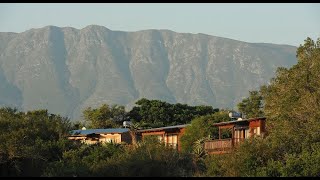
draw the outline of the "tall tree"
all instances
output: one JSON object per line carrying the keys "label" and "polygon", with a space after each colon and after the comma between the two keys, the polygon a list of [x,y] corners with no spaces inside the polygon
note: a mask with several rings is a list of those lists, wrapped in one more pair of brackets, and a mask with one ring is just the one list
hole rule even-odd
{"label": "tall tree", "polygon": [[247,141],[243,144],[234,152],[228,155],[221,161],[220,165],[221,169],[215,172],[223,173],[226,176],[319,176],[320,172],[319,164],[320,160],[320,135],[319,131],[320,123],[319,119],[320,113],[320,37],[315,43],[311,38],[307,38],[304,44],[297,49],[297,53],[298,63],[289,69],[285,68],[277,68],[276,77],[271,80],[270,84],[260,88],[260,92],[264,100],[264,112],[267,119],[267,124],[268,136],[263,139],[256,138],[251,141]]}
{"label": "tall tree", "polygon": [[304,45],[301,45],[297,50],[298,63],[290,69],[280,68],[277,71],[277,76],[272,80],[270,85],[263,88],[262,91],[265,101],[265,114],[269,117],[269,121],[278,121],[284,119],[291,121],[295,121],[298,120],[302,122],[314,118],[319,117],[320,99],[320,83],[319,79],[320,75],[320,39],[315,43],[311,38],[307,38]]}
{"label": "tall tree", "polygon": [[111,106],[107,105],[108,104],[103,104],[101,107],[93,109],[94,108],[89,107],[83,111],[84,120],[89,123],[89,128],[117,128],[122,126],[122,122],[126,119],[126,112],[124,106],[115,105]]}
{"label": "tall tree", "polygon": [[237,106],[238,106],[238,110],[245,116],[248,118],[255,117],[259,117],[264,116],[263,110],[262,97],[259,91],[249,91],[249,97],[242,100]]}
{"label": "tall tree", "polygon": [[[278,144],[286,145],[282,151],[285,152],[300,152],[303,147],[308,147],[315,142],[319,142],[320,136],[317,132],[320,125],[319,117],[320,115],[320,80],[320,37],[315,43],[311,38],[307,38],[304,44],[297,49],[297,53],[298,63],[289,69],[281,68],[278,69],[276,78],[272,80],[270,85],[265,87],[261,90],[265,100],[265,112],[268,119],[268,126],[273,135],[271,140]],[[291,140],[290,141],[284,142],[283,139]]]}

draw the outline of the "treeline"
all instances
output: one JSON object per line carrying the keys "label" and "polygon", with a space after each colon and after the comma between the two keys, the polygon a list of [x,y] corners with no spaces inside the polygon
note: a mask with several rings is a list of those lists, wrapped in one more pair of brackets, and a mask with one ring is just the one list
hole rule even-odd
{"label": "treeline", "polygon": [[83,111],[84,122],[78,122],[76,128],[79,128],[79,126],[83,125],[90,128],[118,128],[123,126],[122,121],[130,121],[134,123],[138,123],[140,128],[151,128],[167,126],[175,125],[186,124],[190,123],[192,119],[202,116],[215,113],[220,110],[211,106],[199,105],[201,106],[190,106],[186,104],[176,103],[177,104],[172,104],[159,100],[150,100],[143,98],[134,103],[137,104],[128,112],[126,112],[124,106],[118,105],[112,105],[112,106],[105,104],[98,108],[93,108],[89,107]]}
{"label": "treeline", "polygon": [[[289,69],[279,68],[275,76],[268,85],[263,86],[257,91],[250,91],[248,97],[238,104],[238,110],[248,118],[252,117],[263,116],[267,117],[266,126],[268,132],[265,138],[255,137],[245,142],[228,154],[218,155],[207,155],[203,148],[203,142],[209,138],[216,138],[217,130],[212,127],[212,123],[229,120],[227,110],[214,109],[209,106],[191,106],[179,104],[171,104],[157,100],[140,99],[131,111],[126,112],[122,106],[102,105],[99,109],[88,108],[83,113],[85,121],[74,125],[66,118],[51,114],[44,110],[21,112],[11,108],[0,108],[0,170],[1,176],[218,176],[237,176],[241,177],[250,176],[269,176],[273,177],[286,176],[320,176],[320,119],[320,38],[315,42],[308,37],[303,44],[297,50],[298,63]],[[67,140],[66,136],[70,130],[80,128],[84,125],[89,128],[105,128],[120,127],[123,120],[129,120],[146,128],[190,123],[182,138],[182,153],[167,147],[152,138],[138,142],[135,146],[126,144],[105,144],[87,145]],[[227,137],[228,133],[223,134]]]}

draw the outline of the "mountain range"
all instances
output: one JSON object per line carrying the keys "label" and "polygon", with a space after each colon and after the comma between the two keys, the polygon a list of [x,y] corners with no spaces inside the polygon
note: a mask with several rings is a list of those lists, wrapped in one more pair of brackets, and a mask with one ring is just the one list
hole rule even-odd
{"label": "mountain range", "polygon": [[39,109],[46,109],[50,112],[71,118],[72,120],[81,119],[82,111],[88,107],[98,107],[105,103],[111,105],[115,104],[123,105],[129,110],[137,100],[144,97],[148,99],[157,99],[172,103],[181,103],[191,105],[210,105],[216,108],[235,108],[237,103],[247,96],[249,91],[258,89],[262,85],[267,84],[274,75],[277,67],[290,67],[297,63],[295,46],[263,43],[251,43],[203,34],[179,33],[168,30],[158,30],[152,29],[133,32],[114,31],[102,26],[90,25],[82,29],[77,29],[70,27],[47,26],[42,28],[32,29],[20,33],[0,32],[0,106],[16,107],[24,111]]}

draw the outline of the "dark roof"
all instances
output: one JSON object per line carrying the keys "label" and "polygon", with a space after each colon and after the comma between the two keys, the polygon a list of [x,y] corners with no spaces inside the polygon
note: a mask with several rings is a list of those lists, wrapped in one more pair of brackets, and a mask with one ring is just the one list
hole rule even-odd
{"label": "dark roof", "polygon": [[230,124],[234,124],[242,122],[249,122],[255,120],[264,120],[267,118],[263,117],[256,117],[258,118],[253,118],[238,120],[229,121],[217,123],[212,124],[215,126]]}
{"label": "dark roof", "polygon": [[154,131],[159,131],[167,129],[168,129],[183,128],[191,124],[183,124],[185,125],[181,125],[169,126],[156,128],[152,128],[148,129],[138,130],[138,132]]}
{"label": "dark roof", "polygon": [[110,129],[95,129],[79,130],[73,130],[69,133],[72,135],[82,135],[95,134],[99,134],[116,133],[122,133],[127,132],[130,130],[127,128],[114,128]]}

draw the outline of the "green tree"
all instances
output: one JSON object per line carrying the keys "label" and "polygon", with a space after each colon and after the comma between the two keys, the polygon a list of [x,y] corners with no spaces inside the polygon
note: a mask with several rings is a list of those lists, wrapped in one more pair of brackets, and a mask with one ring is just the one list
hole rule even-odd
{"label": "green tree", "polygon": [[50,114],[45,110],[38,110],[25,112],[20,112],[15,109],[7,108],[0,108],[0,131],[1,129],[0,138],[0,171],[2,176],[40,176],[42,172],[49,162],[57,160],[61,157],[63,152],[68,149],[73,147],[74,144],[66,139],[71,126],[69,120],[58,115]]}
{"label": "green tree", "polygon": [[104,173],[98,171],[101,165],[106,163],[107,159],[112,157],[118,154],[123,153],[123,147],[117,144],[109,143],[99,144],[89,145],[83,144],[79,147],[64,152],[62,157],[60,160],[52,162],[49,164],[43,174],[43,176],[50,176],[48,177],[57,176],[77,177],[86,176],[98,176]]}
{"label": "green tree", "polygon": [[276,71],[276,77],[272,79],[269,85],[261,86],[260,93],[264,101],[264,112],[267,119],[267,126],[268,136],[263,139],[257,137],[244,143],[232,153],[219,160],[219,168],[212,168],[217,175],[228,176],[320,176],[320,170],[317,164],[319,163],[319,152],[320,136],[319,131],[320,123],[319,119],[320,99],[320,39],[315,42],[308,37],[303,44],[297,50],[298,63],[289,69],[281,67]]}
{"label": "green tree", "polygon": [[64,152],[63,157],[61,160],[50,163],[43,176],[67,176],[71,177],[88,176],[128,177],[137,176],[147,177],[164,176],[191,176],[193,172],[191,157],[186,154],[182,154],[173,149],[158,142],[150,139],[150,141],[146,139],[135,148],[134,147],[108,143],[103,145],[102,144],[90,145],[83,145],[79,148],[74,149]]}
{"label": "green tree", "polygon": [[316,42],[309,38],[307,38],[304,45],[301,45],[297,50],[298,63],[289,69],[281,68],[278,69],[276,78],[273,79],[270,85],[263,88],[262,90],[265,101],[265,113],[268,119],[268,124],[269,130],[273,139],[271,139],[276,146],[281,144],[286,146],[280,151],[289,153],[292,152],[300,152],[303,146],[307,147],[319,141],[320,137],[316,132],[319,126],[320,104],[320,84],[319,80],[320,74],[320,39]]}
{"label": "green tree", "polygon": [[122,127],[122,123],[126,118],[126,112],[124,106],[115,105],[111,106],[107,105],[108,104],[103,104],[101,107],[93,109],[94,108],[89,107],[83,111],[84,120],[89,123],[89,128],[117,128]]}
{"label": "green tree", "polygon": [[249,97],[242,100],[237,106],[239,111],[248,118],[259,117],[260,117],[264,116],[263,109],[262,97],[259,91],[249,91]]}
{"label": "green tree", "polygon": [[143,98],[136,102],[137,106],[133,107],[133,108],[128,114],[129,119],[136,122],[143,122],[145,127],[155,127],[166,126],[191,123],[190,122],[193,118],[205,115],[212,114],[218,111],[218,109],[214,109],[210,106],[206,106],[202,105],[198,106],[189,106],[186,104],[181,104],[179,103],[175,104],[171,104],[163,101],[157,100],[150,100]]}

